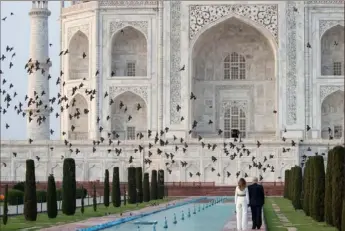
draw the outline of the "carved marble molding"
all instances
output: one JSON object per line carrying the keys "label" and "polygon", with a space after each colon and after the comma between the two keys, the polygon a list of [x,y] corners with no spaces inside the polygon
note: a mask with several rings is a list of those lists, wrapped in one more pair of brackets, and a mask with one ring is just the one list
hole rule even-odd
{"label": "carved marble molding", "polygon": [[131,92],[138,95],[139,96],[144,100],[147,105],[148,101],[148,90],[149,90],[147,86],[135,86],[131,87],[115,86],[111,86],[109,90],[109,94],[111,98],[115,98],[121,94],[125,92]]}
{"label": "carved marble molding", "polygon": [[344,0],[308,0],[304,2],[307,4],[344,4]]}
{"label": "carved marble molding", "polygon": [[181,30],[181,1],[171,1],[170,4],[171,11],[170,14],[170,74],[170,124],[181,124],[180,115],[181,110],[177,111],[176,106],[181,104],[181,74],[179,70],[181,69],[181,48],[180,50],[181,44],[180,36]]}
{"label": "carved marble molding", "polygon": [[84,25],[77,26],[73,26],[68,28],[67,37],[67,41],[69,42],[71,38],[77,31],[81,31],[83,33],[88,37],[89,37],[89,26],[88,24],[84,24]]}
{"label": "carved marble molding", "polygon": [[224,114],[225,110],[229,108],[234,107],[234,106],[239,108],[242,109],[247,115],[248,109],[248,105],[246,100],[231,100],[229,101],[223,101],[222,103],[221,114]]}
{"label": "carved marble molding", "polygon": [[[219,104],[217,104],[217,102],[221,102],[220,96],[220,92],[223,90],[244,90],[248,91],[249,101],[251,102],[255,102],[253,94],[254,90],[254,85],[219,85],[215,87],[216,112],[215,119],[216,128],[219,129],[219,126],[220,116],[222,112],[222,108],[219,108]],[[251,128],[254,124],[254,117],[252,112],[253,110],[251,105],[247,105],[246,116],[249,120],[250,121],[247,127],[250,131],[251,129]],[[235,101],[241,101],[239,100],[232,100]]]}
{"label": "carved marble molding", "polygon": [[109,32],[111,36],[116,32],[125,27],[130,26],[138,30],[145,35],[145,36],[147,40],[148,34],[148,21],[114,21],[110,22],[110,27]]}
{"label": "carved marble molding", "polygon": [[320,20],[319,23],[319,31],[320,39],[322,35],[329,29],[337,25],[341,25],[344,26],[344,21],[342,20]]}
{"label": "carved marble molding", "polygon": [[326,97],[335,92],[339,90],[344,91],[344,86],[329,85],[327,86],[321,86],[320,89],[320,104],[321,106],[323,102]]}
{"label": "carved marble molding", "polygon": [[140,0],[142,1],[134,0],[123,0],[119,1],[109,0],[100,0],[99,2],[99,6],[107,7],[111,6],[120,7],[125,7],[142,6],[154,6],[158,5],[158,0]]}
{"label": "carved marble molding", "polygon": [[241,16],[249,19],[265,28],[272,34],[276,41],[278,41],[278,5],[276,4],[267,5],[255,4],[246,4],[248,5],[240,4],[234,4],[232,5],[191,5],[189,8],[189,39],[191,40],[196,37],[200,30],[207,25],[216,21],[231,14]]}
{"label": "carved marble molding", "polygon": [[297,50],[296,44],[297,46],[296,35],[296,17],[295,13],[293,9],[297,6],[295,2],[288,2],[286,10],[287,20],[287,66],[287,83],[286,90],[287,94],[286,98],[287,102],[287,125],[291,125],[296,124],[297,120],[297,110],[296,106],[297,102],[297,78],[296,71],[297,71],[296,67],[297,61],[296,62],[297,54]]}

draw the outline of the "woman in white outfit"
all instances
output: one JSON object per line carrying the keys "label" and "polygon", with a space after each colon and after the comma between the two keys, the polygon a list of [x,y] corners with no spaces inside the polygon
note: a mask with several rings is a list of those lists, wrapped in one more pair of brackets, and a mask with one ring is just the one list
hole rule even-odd
{"label": "woman in white outfit", "polygon": [[246,188],[246,183],[245,179],[241,178],[238,183],[238,185],[235,190],[235,201],[236,209],[237,225],[237,229],[238,231],[247,229],[247,225],[248,221],[247,218],[247,214],[249,202],[249,194],[247,186]]}

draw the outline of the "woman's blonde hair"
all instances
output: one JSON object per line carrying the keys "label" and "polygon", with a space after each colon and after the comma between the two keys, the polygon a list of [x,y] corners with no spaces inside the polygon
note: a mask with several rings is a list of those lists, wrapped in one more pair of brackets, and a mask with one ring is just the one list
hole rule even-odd
{"label": "woman's blonde hair", "polygon": [[240,190],[244,190],[246,187],[246,182],[244,178],[240,178],[240,180],[238,182],[238,186]]}

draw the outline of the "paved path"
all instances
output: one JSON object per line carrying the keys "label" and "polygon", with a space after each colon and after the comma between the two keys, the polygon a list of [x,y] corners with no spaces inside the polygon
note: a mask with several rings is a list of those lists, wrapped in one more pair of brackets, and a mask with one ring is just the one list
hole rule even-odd
{"label": "paved path", "polygon": [[[280,209],[278,205],[274,203],[272,203],[272,205],[273,209],[278,217],[278,218],[285,228],[287,226],[291,226],[293,225],[284,214],[282,214]],[[288,231],[296,231],[297,229],[298,228],[292,227],[287,227]]]}
{"label": "paved path", "polygon": [[74,231],[78,229],[85,228],[117,220],[120,218],[129,217],[131,212],[133,216],[134,215],[137,215],[143,213],[155,211],[164,208],[169,204],[182,202],[187,201],[192,199],[194,197],[190,197],[184,199],[176,200],[165,203],[163,203],[157,206],[149,206],[145,208],[139,210],[123,213],[121,217],[119,214],[115,214],[107,216],[94,218],[90,218],[86,220],[81,221],[58,226],[49,228],[41,229],[41,231]]}
{"label": "paved path", "polygon": [[[236,224],[236,214],[234,214],[234,215],[230,217],[230,219],[226,222],[225,226],[224,226],[222,231],[237,231]],[[247,230],[251,230],[252,224],[251,211],[252,210],[248,209],[248,225]],[[264,215],[262,212],[262,217],[263,223],[260,229],[261,230],[266,230],[266,228],[264,220]]]}

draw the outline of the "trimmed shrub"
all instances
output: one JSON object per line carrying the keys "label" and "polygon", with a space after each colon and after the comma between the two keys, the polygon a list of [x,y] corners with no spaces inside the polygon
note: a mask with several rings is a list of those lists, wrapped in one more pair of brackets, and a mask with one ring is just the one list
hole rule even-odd
{"label": "trimmed shrub", "polygon": [[152,170],[151,178],[151,182],[150,199],[152,200],[156,200],[158,199],[157,184],[157,170]]}
{"label": "trimmed shrub", "polygon": [[312,195],[313,201],[312,207],[313,213],[313,219],[319,222],[324,221],[324,209],[325,203],[324,205],[325,193],[325,175],[324,160],[322,156],[315,156],[314,159],[314,175],[313,177],[315,178],[313,190],[312,192],[313,196]]}
{"label": "trimmed shrub", "polygon": [[114,207],[120,207],[121,205],[121,193],[120,188],[119,171],[119,167],[114,167],[113,170],[112,188],[112,203]]}
{"label": "trimmed shrub", "polygon": [[143,180],[142,171],[142,167],[137,167],[136,170],[136,182],[137,198],[137,203],[142,203],[143,201],[143,186],[142,182]]}
{"label": "trimmed shrub", "polygon": [[149,202],[150,200],[150,190],[149,177],[149,173],[144,173],[143,186],[143,201],[145,202]]}
{"label": "trimmed shrub", "polygon": [[292,167],[290,171],[289,180],[289,190],[288,195],[289,195],[288,199],[292,201],[293,201],[293,199],[294,191],[293,193],[294,187],[294,181],[295,175],[294,177],[295,171],[294,173],[295,167]]}
{"label": "trimmed shrub", "polygon": [[128,167],[128,185],[127,189],[128,193],[128,203],[131,204],[135,204],[137,202],[136,195],[137,197],[136,183],[135,170],[136,172],[135,167]]}
{"label": "trimmed shrub", "polygon": [[308,185],[309,183],[309,189],[308,187],[309,195],[309,212],[311,217],[314,217],[313,204],[313,192],[315,179],[314,175],[315,171],[314,164],[314,156],[310,157],[309,158],[309,166],[310,170],[309,171],[310,175]]}
{"label": "trimmed shrub", "polygon": [[96,190],[96,186],[94,183],[93,188],[93,209],[96,213],[97,209],[97,203]]}
{"label": "trimmed shrub", "polygon": [[344,183],[345,179],[344,175],[345,171],[345,148],[341,146],[336,146],[333,150],[333,154],[332,177],[332,188],[334,189],[332,192],[332,211],[333,225],[339,230],[341,230],[342,208],[342,205],[345,188]]}
{"label": "trimmed shrub", "polygon": [[124,194],[123,199],[124,197],[123,201],[123,205],[125,206],[127,202],[127,198],[126,200],[127,197],[126,188],[124,184],[123,188],[123,192]]}
{"label": "trimmed shrub", "polygon": [[57,216],[58,211],[57,208],[56,187],[54,176],[51,173],[48,178],[47,197],[47,213],[49,218],[56,218]]}
{"label": "trimmed shrub", "polygon": [[12,189],[18,190],[24,192],[25,188],[25,182],[23,181],[24,182],[19,182],[14,185],[13,185]]}
{"label": "trimmed shrub", "polygon": [[302,185],[302,169],[300,166],[296,166],[294,170],[294,174],[293,187],[293,205],[295,209],[302,209],[301,201]]}
{"label": "trimmed shrub", "polygon": [[[84,214],[84,195],[83,193],[81,200],[81,213]],[[82,185],[82,191],[84,189]]]}
{"label": "trimmed shrub", "polygon": [[345,197],[343,198],[342,209],[342,216],[341,227],[341,231],[345,231]]}
{"label": "trimmed shrub", "polygon": [[306,215],[309,216],[310,214],[309,197],[310,197],[309,184],[310,170],[309,161],[310,160],[306,161],[305,166],[303,180],[303,209]]}
{"label": "trimmed shrub", "polygon": [[[88,194],[87,189],[83,188],[84,189],[80,188],[77,188],[76,191],[76,199],[81,199],[83,195],[84,197],[85,198],[86,198]],[[56,190],[57,196],[57,200],[62,200],[62,189],[58,189]]]}
{"label": "trimmed shrub", "polygon": [[36,191],[37,203],[43,203],[47,202],[47,192],[42,190],[38,190]]}
{"label": "trimmed shrub", "polygon": [[109,205],[109,200],[110,194],[109,196],[110,191],[109,180],[109,172],[107,168],[105,171],[104,187],[104,204],[107,208]]}
{"label": "trimmed shrub", "polygon": [[24,192],[19,190],[11,189],[9,190],[8,191],[8,204],[11,205],[20,205],[24,203]]}
{"label": "trimmed shrub", "polygon": [[163,199],[165,194],[164,191],[165,187],[164,189],[165,185],[164,187],[164,170],[160,169],[158,172],[158,199]]}
{"label": "trimmed shrub", "polygon": [[75,169],[76,171],[75,160],[72,158],[66,158],[64,160],[63,167],[63,171],[62,192],[62,212],[66,215],[74,215],[76,210],[76,186]]}
{"label": "trimmed shrub", "polygon": [[284,185],[284,198],[288,199],[289,183],[289,176],[290,170],[288,169],[289,170],[285,170],[285,174]]}
{"label": "trimmed shrub", "polygon": [[8,220],[8,186],[6,183],[5,188],[5,196],[3,206],[3,224],[6,225]]}
{"label": "trimmed shrub", "polygon": [[37,217],[37,203],[36,188],[35,171],[35,167],[34,160],[30,159],[26,160],[26,177],[25,182],[24,203],[24,212],[25,220],[30,221],[36,221]]}
{"label": "trimmed shrub", "polygon": [[330,225],[333,225],[332,212],[332,177],[333,157],[333,149],[328,151],[327,162],[326,176],[325,183],[325,197],[324,201],[326,202],[325,205],[325,222]]}

